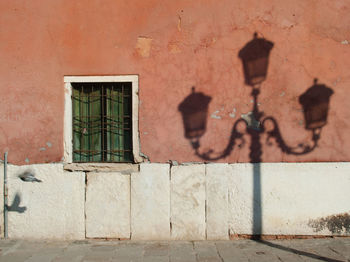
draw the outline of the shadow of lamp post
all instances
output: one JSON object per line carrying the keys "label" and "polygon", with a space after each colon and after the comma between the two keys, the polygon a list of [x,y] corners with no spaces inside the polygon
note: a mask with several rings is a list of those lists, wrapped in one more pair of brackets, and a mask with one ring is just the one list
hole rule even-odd
{"label": "shadow of lamp post", "polygon": [[[197,93],[192,88],[192,94],[187,97],[180,105],[178,109],[182,114],[186,138],[190,139],[192,147],[195,151],[196,155],[204,160],[213,161],[228,157],[239,140],[241,148],[245,143],[243,133],[237,129],[239,124],[244,123],[246,127],[246,132],[250,137],[250,151],[249,155],[251,163],[258,163],[253,165],[253,234],[261,236],[262,230],[261,189],[260,165],[262,152],[262,146],[260,139],[263,133],[267,134],[267,144],[271,146],[270,139],[274,138],[282,152],[295,155],[304,155],[314,150],[320,137],[321,129],[327,122],[328,112],[330,97],[333,93],[333,90],[322,84],[318,84],[316,78],[313,85],[306,92],[299,97],[299,101],[303,108],[305,123],[305,129],[312,132],[312,144],[302,144],[292,147],[287,145],[281,134],[278,123],[273,116],[264,116],[263,112],[258,109],[258,97],[261,85],[267,76],[269,57],[271,51],[274,43],[258,37],[256,32],[253,39],[249,42],[240,50],[239,57],[242,61],[245,80],[245,83],[252,88],[253,107],[251,112],[233,123],[230,139],[225,149],[221,152],[217,154],[211,149],[206,152],[200,152],[200,137],[206,132],[206,125],[208,108],[211,98],[201,93]],[[264,128],[267,122],[272,122],[272,128]]]}
{"label": "shadow of lamp post", "polygon": [[[314,80],[314,85],[309,88],[306,92],[299,97],[299,101],[303,108],[305,123],[305,129],[312,132],[312,144],[301,144],[292,147],[286,144],[279,129],[278,123],[273,116],[264,116],[263,112],[258,109],[258,98],[262,82],[266,79],[267,75],[269,59],[269,55],[273,47],[273,43],[262,38],[259,38],[255,32],[254,38],[241,49],[239,53],[239,57],[242,61],[245,79],[245,83],[252,87],[253,106],[252,111],[234,122],[230,138],[227,147],[220,153],[214,155],[214,150],[211,149],[206,152],[200,152],[200,139],[206,131],[208,108],[211,98],[200,92],[196,92],[193,86],[192,93],[180,104],[178,108],[182,115],[185,133],[185,137],[190,140],[192,146],[197,156],[205,160],[212,161],[228,157],[239,139],[241,147],[245,142],[242,132],[237,128],[240,123],[244,123],[246,127],[246,133],[250,135],[251,139],[250,146],[250,163],[261,163],[262,147],[259,136],[264,133],[268,134],[267,145],[272,137],[276,140],[281,151],[288,154],[301,155],[308,153],[315,149],[319,140],[322,127],[327,123],[327,118],[330,98],[333,93],[332,89],[322,84],[318,84],[317,79]],[[272,128],[264,128],[267,122],[272,122]]]}

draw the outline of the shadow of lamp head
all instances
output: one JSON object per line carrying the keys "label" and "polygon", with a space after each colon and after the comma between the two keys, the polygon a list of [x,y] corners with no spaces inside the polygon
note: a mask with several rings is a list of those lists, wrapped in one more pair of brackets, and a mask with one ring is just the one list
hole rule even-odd
{"label": "shadow of lamp head", "polygon": [[323,126],[327,124],[327,119],[329,108],[329,103],[331,95],[334,93],[332,89],[323,84],[318,84],[316,78],[314,81],[314,85],[312,86],[304,93],[299,97],[299,101],[303,108],[305,121],[305,128],[311,130],[322,128]]}
{"label": "shadow of lamp head", "polygon": [[208,106],[211,100],[211,97],[207,96],[200,92],[195,92],[195,87],[192,87],[192,93],[184,99],[182,103],[179,105],[178,110],[181,112],[185,131],[185,137],[188,139],[195,140],[200,138],[204,134],[206,130],[206,126],[208,110]]}
{"label": "shadow of lamp head", "polygon": [[262,38],[258,38],[257,33],[254,33],[254,38],[249,42],[240,50],[239,54],[239,58],[242,60],[245,79],[245,83],[248,85],[253,86],[257,85],[261,83],[266,79],[268,66],[269,56],[270,52],[273,47],[273,43]]}

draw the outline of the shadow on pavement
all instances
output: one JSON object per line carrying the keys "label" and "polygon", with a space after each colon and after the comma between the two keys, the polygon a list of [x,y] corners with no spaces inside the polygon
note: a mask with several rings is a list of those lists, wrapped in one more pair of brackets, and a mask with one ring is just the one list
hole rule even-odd
{"label": "shadow on pavement", "polygon": [[343,262],[347,260],[339,260],[326,257],[304,251],[298,250],[293,248],[287,247],[277,244],[262,240],[253,240],[255,241],[262,244],[275,248],[289,252],[299,255],[308,257],[316,259],[323,261],[332,262]]}

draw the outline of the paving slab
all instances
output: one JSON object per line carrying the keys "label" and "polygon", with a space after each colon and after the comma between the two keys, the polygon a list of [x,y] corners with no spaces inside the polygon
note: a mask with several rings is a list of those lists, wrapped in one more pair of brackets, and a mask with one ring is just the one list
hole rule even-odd
{"label": "paving slab", "polygon": [[6,261],[15,262],[84,262],[107,261],[112,262],[116,261],[121,262],[217,262],[264,261],[293,262],[316,261],[343,262],[350,262],[350,238],[335,238],[331,239],[287,240],[260,241],[246,240],[222,241],[113,241],[93,240],[71,241],[40,241],[18,240],[0,240],[0,262]]}
{"label": "paving slab", "polygon": [[3,256],[1,256],[0,261],[3,262],[21,262],[25,261],[31,257],[32,255],[32,253],[30,252],[15,252],[17,253],[13,253]]}
{"label": "paving slab", "polygon": [[237,241],[218,241],[220,242],[216,242],[216,246],[219,253],[222,258],[225,262],[245,261],[248,261],[248,257],[246,255],[242,250],[242,247],[235,242]]}
{"label": "paving slab", "polygon": [[215,242],[209,241],[202,241],[198,242],[194,242],[194,248],[196,253],[197,261],[200,262],[222,262],[221,257],[220,257],[216,248]]}
{"label": "paving slab", "polygon": [[189,241],[188,242],[180,241],[174,241],[169,245],[170,259],[171,262],[196,262],[196,253],[194,249],[194,243]]}
{"label": "paving slab", "polygon": [[144,256],[147,257],[154,257],[165,256],[169,256],[169,244],[167,243],[155,243],[147,245],[144,248]]}

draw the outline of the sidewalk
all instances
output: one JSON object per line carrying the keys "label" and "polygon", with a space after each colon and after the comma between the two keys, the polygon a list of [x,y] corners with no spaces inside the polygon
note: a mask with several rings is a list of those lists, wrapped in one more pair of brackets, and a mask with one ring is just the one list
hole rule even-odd
{"label": "sidewalk", "polygon": [[153,241],[112,241],[90,240],[62,242],[56,241],[0,240],[0,261],[23,262],[60,262],[65,261],[70,262],[87,261],[154,262],[222,262],[245,261],[253,262],[256,261],[281,261],[331,261],[335,262],[340,261],[350,261],[350,238],[331,238],[327,239],[291,240],[256,241],[250,240],[218,241],[161,241],[157,242]]}

